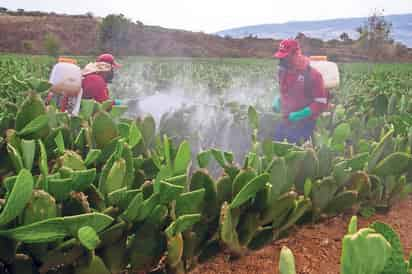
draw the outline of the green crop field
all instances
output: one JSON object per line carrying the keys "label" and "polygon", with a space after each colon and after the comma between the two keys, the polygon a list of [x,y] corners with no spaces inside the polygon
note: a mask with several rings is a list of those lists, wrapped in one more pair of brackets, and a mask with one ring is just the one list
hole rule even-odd
{"label": "green crop field", "polygon": [[[320,118],[312,142],[298,145],[272,141],[272,130],[279,119],[271,110],[271,101],[278,91],[276,79],[276,61],[268,59],[208,59],[131,57],[120,60],[123,64],[110,87],[111,97],[125,99],[129,106],[111,106],[111,102],[101,104],[88,100],[83,100],[79,116],[71,116],[43,103],[49,87],[47,80],[54,62],[53,58],[0,54],[0,273],[159,273],[187,273],[224,249],[234,256],[241,256],[281,238],[295,225],[320,221],[348,210],[366,216],[388,210],[412,191],[412,64],[373,64],[370,72],[367,64],[340,64],[341,86],[332,92],[334,108]],[[410,273],[409,261],[405,260],[397,234],[387,225],[377,222],[368,229],[358,230],[355,217],[344,240],[341,261],[342,273]],[[293,254],[285,248],[282,252],[280,264],[284,274],[294,269]],[[93,58],[82,56],[79,63],[83,66]],[[366,260],[361,256],[369,250],[375,251]],[[133,98],[138,98],[136,106],[130,103]]]}

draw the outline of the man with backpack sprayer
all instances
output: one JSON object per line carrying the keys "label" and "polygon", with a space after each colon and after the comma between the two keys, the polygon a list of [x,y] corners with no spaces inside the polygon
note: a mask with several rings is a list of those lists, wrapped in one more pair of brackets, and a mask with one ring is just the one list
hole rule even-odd
{"label": "man with backpack sprayer", "polygon": [[114,76],[114,70],[120,67],[111,54],[102,54],[97,58],[96,62],[88,63],[82,72],[75,59],[64,57],[60,57],[57,64],[53,67],[49,81],[52,86],[46,99],[46,104],[54,104],[60,111],[69,113],[71,115],[78,115],[82,99],[93,99],[98,102],[102,103],[108,100],[112,100],[112,105],[125,105],[126,101],[115,99],[113,100],[109,97],[108,85],[112,80]]}
{"label": "man with backpack sprayer", "polygon": [[328,108],[329,91],[325,89],[323,77],[319,71],[310,66],[310,59],[302,54],[298,41],[291,39],[286,39],[281,42],[279,48],[274,57],[279,59],[279,70],[278,74],[279,78],[280,95],[275,98],[272,105],[274,111],[282,114],[283,120],[276,126],[275,133],[275,141],[286,141],[290,143],[298,143],[307,141],[311,139],[316,124],[316,120],[322,112]]}

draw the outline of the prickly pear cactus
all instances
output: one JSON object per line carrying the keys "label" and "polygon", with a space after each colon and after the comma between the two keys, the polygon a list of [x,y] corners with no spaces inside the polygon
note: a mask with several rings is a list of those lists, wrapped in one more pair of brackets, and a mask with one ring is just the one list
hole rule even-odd
{"label": "prickly pear cactus", "polygon": [[358,192],[354,191],[345,191],[338,194],[330,201],[326,207],[325,212],[328,214],[333,215],[344,212],[346,210],[351,208],[355,205],[358,200]]}
{"label": "prickly pear cactus", "polygon": [[126,166],[126,162],[125,160],[121,158],[121,159],[115,161],[108,174],[107,178],[105,182],[105,186],[102,189],[103,193],[107,194],[119,189],[125,186]]}
{"label": "prickly pear cactus", "polygon": [[233,197],[237,195],[244,186],[251,180],[255,177],[256,177],[256,173],[255,171],[251,169],[246,169],[248,170],[244,170],[240,171],[238,175],[234,178],[232,186],[232,192],[231,196]]}
{"label": "prickly pear cactus", "polygon": [[[365,273],[372,274],[380,274],[384,270],[385,266],[392,254],[392,248],[389,242],[380,234],[373,229],[369,228],[364,228],[354,233],[353,233],[357,225],[351,222],[351,228],[346,236],[344,236],[342,244],[341,267],[341,274],[361,274]],[[394,274],[399,272],[390,272]]]}
{"label": "prickly pear cactus", "polygon": [[22,213],[27,203],[31,199],[33,188],[33,178],[30,172],[23,168],[19,173],[7,197],[6,202],[0,214],[0,226],[7,225],[9,223]]}
{"label": "prickly pear cactus", "polygon": [[63,201],[62,206],[62,215],[65,216],[72,216],[81,214],[90,213],[91,211],[89,203],[86,195],[82,192],[74,192],[74,191],[70,193],[69,198]]}
{"label": "prickly pear cactus", "polygon": [[321,146],[317,154],[319,162],[319,167],[317,177],[322,178],[328,176],[329,176],[332,170],[332,162],[334,154],[332,150],[327,146]]}
{"label": "prickly pear cactus", "polygon": [[[40,96],[34,93],[30,93],[23,103],[18,112],[16,118],[16,129],[18,132],[22,130],[31,122],[37,118],[41,116],[46,114],[46,109],[44,105],[43,101]],[[33,139],[38,139],[46,137],[49,133],[49,128],[47,124],[45,124],[44,127],[40,127],[29,134],[24,138]]]}
{"label": "prickly pear cactus", "polygon": [[388,274],[392,273],[407,274],[408,272],[408,265],[404,258],[404,252],[399,236],[389,225],[379,222],[374,222],[370,227],[380,234],[388,241],[392,248],[392,252],[386,264],[384,269],[380,274]]}
{"label": "prickly pear cactus", "polygon": [[294,257],[292,252],[289,248],[285,247],[282,247],[280,255],[279,266],[279,270],[280,274],[296,274],[295,263]]}
{"label": "prickly pear cactus", "polygon": [[312,149],[306,149],[307,152],[302,165],[300,171],[297,176],[297,178],[295,183],[296,189],[299,194],[303,194],[304,192],[304,184],[307,178],[313,180],[319,172],[319,161],[316,152]]}
{"label": "prickly pear cactus", "polygon": [[286,164],[287,168],[287,179],[289,182],[289,184],[293,184],[295,183],[301,168],[303,164],[306,157],[307,152],[305,151],[290,151],[285,157]]}
{"label": "prickly pear cactus", "polygon": [[211,177],[206,170],[201,169],[195,172],[192,176],[190,186],[190,190],[192,191],[204,188],[205,192],[204,199],[207,204],[203,209],[202,216],[205,215],[206,217],[211,219],[217,217],[218,213],[218,205],[216,189],[216,185],[215,181]]}
{"label": "prickly pear cactus", "polygon": [[259,219],[259,213],[255,212],[250,212],[241,216],[238,228],[239,241],[241,245],[246,246],[250,243],[254,236],[260,226]]}
{"label": "prickly pear cactus", "polygon": [[127,262],[127,248],[126,244],[127,238],[127,234],[125,234],[115,242],[105,247],[100,253],[103,260],[108,269],[113,273],[121,273],[125,269]]}
{"label": "prickly pear cactus", "polygon": [[142,226],[136,231],[136,235],[131,242],[128,253],[129,253],[129,261],[131,265],[131,269],[134,271],[149,271],[155,266],[156,266],[166,249],[167,245],[165,237],[161,235],[159,229],[155,229],[155,226],[147,223]]}
{"label": "prickly pear cactus", "polygon": [[69,168],[73,170],[85,170],[86,168],[81,156],[75,152],[73,151],[65,151],[65,152],[58,160],[59,167],[64,167]]}
{"label": "prickly pear cactus", "polygon": [[267,208],[261,213],[260,222],[264,225],[270,224],[270,223],[274,222],[278,223],[273,225],[274,229],[281,225],[283,220],[288,215],[290,211],[294,208],[297,195],[295,192],[290,192],[283,195],[277,199],[272,201],[271,205]]}
{"label": "prickly pear cactus", "polygon": [[23,215],[23,224],[26,225],[47,219],[57,217],[57,208],[55,199],[48,193],[42,190],[34,190],[31,199],[24,210]]}
{"label": "prickly pear cactus", "polygon": [[351,177],[347,183],[347,189],[356,191],[362,199],[366,199],[370,194],[371,190],[371,184],[370,179],[367,173],[363,172],[357,172],[351,175]]}
{"label": "prickly pear cactus", "polygon": [[104,274],[111,274],[109,270],[106,267],[103,261],[100,257],[94,255],[91,261],[88,265],[84,265],[80,266],[75,270],[75,274],[97,274],[95,273]]}
{"label": "prickly pear cactus", "polygon": [[98,149],[103,149],[107,145],[115,138],[119,135],[117,126],[112,118],[109,113],[105,112],[98,112],[95,116],[92,124],[92,128],[93,138]]}
{"label": "prickly pear cactus", "polygon": [[237,224],[238,226],[239,220],[240,210],[236,209],[232,210],[227,203],[224,203],[221,208],[220,223],[220,236],[222,241],[229,249],[233,253],[237,255],[242,255],[246,250],[240,243],[238,234],[236,230]]}
{"label": "prickly pear cactus", "polygon": [[393,175],[395,176],[407,172],[412,162],[412,157],[410,154],[401,152],[396,152],[391,154],[378,163],[374,169],[373,168],[372,173],[382,177]]}
{"label": "prickly pear cactus", "polygon": [[328,177],[321,180],[319,180],[313,183],[312,188],[311,197],[313,205],[314,219],[318,218],[322,212],[323,212],[327,205],[333,198],[338,188],[338,187],[334,179],[330,177],[328,179]]}
{"label": "prickly pear cactus", "polygon": [[230,208],[234,209],[235,208],[239,207],[249,200],[255,197],[257,193],[265,187],[267,182],[269,181],[269,175],[265,173],[264,173],[260,175],[247,182],[247,184],[243,186],[239,193],[235,196],[230,204]]}
{"label": "prickly pear cactus", "polygon": [[183,238],[181,233],[178,233],[174,236],[168,236],[167,243],[167,260],[168,266],[174,273],[184,273],[184,271],[182,272],[181,269],[183,265],[182,264],[183,251],[184,245]]}

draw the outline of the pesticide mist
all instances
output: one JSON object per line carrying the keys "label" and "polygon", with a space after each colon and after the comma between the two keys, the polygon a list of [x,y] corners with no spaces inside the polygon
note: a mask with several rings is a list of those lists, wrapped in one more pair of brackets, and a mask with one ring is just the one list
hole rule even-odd
{"label": "pesticide mist", "polygon": [[241,161],[245,152],[250,150],[251,134],[247,117],[247,110],[249,105],[253,105],[260,113],[260,123],[259,134],[261,139],[272,138],[276,117],[271,111],[271,102],[278,91],[275,77],[276,63],[271,61],[258,61],[252,65],[241,60],[224,60],[158,59],[132,59],[126,60],[126,65],[122,67],[111,88],[111,92],[117,97],[128,100],[129,109],[127,113],[128,117],[136,117],[149,114],[154,117],[160,134],[166,134],[171,137],[173,141],[180,142],[185,139],[190,142],[194,154],[206,148],[216,148],[233,152],[237,161]]}

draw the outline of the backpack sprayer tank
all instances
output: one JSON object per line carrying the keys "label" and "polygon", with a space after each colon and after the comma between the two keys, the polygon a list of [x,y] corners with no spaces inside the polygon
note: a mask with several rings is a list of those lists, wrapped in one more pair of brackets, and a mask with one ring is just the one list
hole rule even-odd
{"label": "backpack sprayer tank", "polygon": [[64,58],[62,57],[58,59],[58,63],[53,67],[50,78],[50,82],[52,85],[52,89],[55,93],[67,95],[72,96],[76,96],[80,92],[82,79],[80,67],[76,65],[76,60],[69,58]]}
{"label": "backpack sprayer tank", "polygon": [[49,99],[55,101],[56,105],[62,110],[67,111],[71,114],[77,115],[79,111],[81,102],[82,94],[82,79],[81,68],[77,64],[76,60],[69,58],[60,57],[57,64],[55,64],[52,70],[49,81],[52,86],[51,89],[51,93]]}
{"label": "backpack sprayer tank", "polygon": [[323,78],[325,88],[329,89],[333,89],[338,87],[340,82],[339,72],[337,64],[333,62],[328,61],[326,56],[310,56],[310,65],[318,71],[320,72]]}

